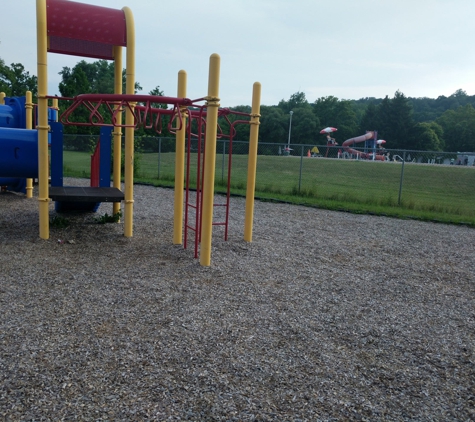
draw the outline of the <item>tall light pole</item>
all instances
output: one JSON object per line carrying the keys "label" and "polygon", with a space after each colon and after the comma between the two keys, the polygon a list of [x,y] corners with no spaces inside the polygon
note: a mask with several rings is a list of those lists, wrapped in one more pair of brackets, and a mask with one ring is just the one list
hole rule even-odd
{"label": "tall light pole", "polygon": [[292,119],[293,111],[290,111],[290,120],[289,127],[288,144],[288,149],[290,149],[291,130]]}

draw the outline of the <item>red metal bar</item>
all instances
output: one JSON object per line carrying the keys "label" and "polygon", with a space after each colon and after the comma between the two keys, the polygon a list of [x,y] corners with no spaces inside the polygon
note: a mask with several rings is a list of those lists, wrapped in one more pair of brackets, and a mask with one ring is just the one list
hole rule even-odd
{"label": "red metal bar", "polygon": [[204,138],[203,134],[205,126],[205,121],[203,115],[202,115],[204,108],[200,108],[198,116],[196,118],[198,126],[197,143],[197,154],[196,189],[195,208],[196,206],[195,225],[196,229],[195,236],[195,258],[198,258],[198,249],[201,238],[201,219],[203,198],[202,173],[202,167],[204,168],[204,145]]}
{"label": "red metal bar", "polygon": [[190,166],[191,144],[191,134],[189,129],[190,125],[189,124],[187,132],[187,137],[186,172],[185,195],[185,220],[184,224],[185,228],[184,237],[184,249],[188,248],[187,247],[188,229],[189,228],[193,230],[193,228],[189,227],[188,222],[189,207],[191,207],[189,200],[189,188],[190,188],[189,184]]}
{"label": "red metal bar", "polygon": [[[189,229],[195,231],[195,258],[198,258],[198,249],[201,238],[201,218],[203,198],[203,188],[202,183],[205,164],[204,153],[206,146],[203,142],[203,127],[205,124],[204,116],[206,112],[203,106],[198,114],[197,110],[192,116],[198,123],[198,128],[197,175],[196,205],[189,203],[189,196],[187,191],[186,197],[187,204],[186,209],[190,208],[195,209],[195,228],[188,224],[188,215],[185,215],[185,226]],[[234,113],[228,109],[223,109],[222,117],[224,117],[229,124],[230,134],[222,136],[230,139],[228,155],[228,168],[226,198],[225,203],[213,203],[214,207],[225,206],[225,217],[224,221],[216,222],[211,223],[214,226],[225,226],[225,240],[228,240],[229,226],[230,202],[231,170],[232,170],[232,142],[236,132],[235,126],[238,124],[249,124],[250,120],[238,120],[231,122],[227,116]],[[190,140],[189,142],[188,152],[187,179],[189,179],[189,165],[191,146]],[[190,125],[188,128],[189,132],[189,140],[191,139],[191,134]],[[236,114],[249,117],[249,114],[243,113]],[[186,188],[189,189],[189,184]],[[184,236],[187,237],[187,232]]]}
{"label": "red metal bar", "polygon": [[[161,123],[160,114],[172,114],[173,120],[178,117],[180,129],[182,124],[181,114],[177,112],[180,106],[191,106],[197,101],[202,101],[203,99],[192,100],[185,98],[180,98],[161,96],[121,94],[82,94],[72,99],[73,103],[61,115],[60,120],[64,125],[94,126],[136,127],[139,122],[143,123],[147,122],[147,116],[150,114],[158,115],[153,125],[156,131],[160,132],[161,128]],[[85,107],[89,112],[89,122],[74,122],[70,120],[71,114],[81,106]],[[125,109],[131,110],[134,114],[134,121],[132,125],[121,124],[117,125],[117,116]],[[172,104],[174,106],[172,110],[164,109],[158,109],[151,106],[152,103]],[[101,105],[111,114],[111,123],[106,123],[100,109]],[[144,105],[137,105],[137,103],[143,103]],[[135,108],[139,109],[135,113]],[[139,115],[142,111],[143,116]]]}
{"label": "red metal bar", "polygon": [[189,106],[193,105],[193,101],[187,98],[181,98],[162,96],[147,95],[131,94],[82,94],[75,97],[75,100],[81,100],[95,102],[102,100],[106,102],[112,102],[123,101],[133,103],[137,103],[141,102],[146,103],[159,103],[179,105],[185,106]]}
{"label": "red metal bar", "polygon": [[[187,244],[188,230],[192,230],[195,234],[194,243],[194,257],[198,259],[198,251],[200,239],[202,193],[201,161],[202,151],[201,147],[203,138],[203,125],[204,121],[203,114],[203,106],[198,110],[193,110],[188,121],[187,131],[188,135],[188,139],[186,175],[187,180],[186,187],[185,238],[185,245]],[[191,141],[195,136],[197,139],[197,156],[196,187],[196,193],[195,204],[192,204],[189,199],[191,155]],[[189,224],[189,209],[195,209],[195,225],[194,227]],[[197,120],[198,128],[198,134],[192,133],[191,128],[193,119]]]}
{"label": "red metal bar", "polygon": [[[177,113],[180,106],[185,106],[189,107],[188,112],[190,119],[206,118],[205,106],[200,106],[197,110],[190,107],[194,106],[197,107],[195,103],[204,100],[204,98],[193,100],[185,98],[177,98],[173,97],[129,94],[82,94],[74,98],[64,97],[48,96],[48,98],[55,98],[59,100],[65,100],[74,102],[61,114],[59,120],[66,125],[89,126],[103,126],[132,127],[142,126],[147,129],[154,129],[159,135],[162,131],[162,115],[172,115],[168,128],[172,133],[181,128],[181,113]],[[89,112],[89,122],[75,122],[70,119],[72,113],[80,107],[85,107]],[[117,124],[117,117],[119,113],[123,113],[125,109],[133,111],[134,117],[133,125]],[[227,116],[231,114],[246,116],[246,113],[232,111],[228,108],[222,108],[218,110],[218,117],[224,117],[228,124],[232,125]],[[105,120],[101,113],[100,107],[104,107],[111,116],[111,123],[105,123]],[[164,109],[152,107],[152,103],[173,104],[173,109]],[[218,124],[218,138],[227,138],[230,136],[225,134],[222,128]],[[176,118],[180,122],[174,129],[173,125]],[[151,116],[155,116],[153,120]]]}

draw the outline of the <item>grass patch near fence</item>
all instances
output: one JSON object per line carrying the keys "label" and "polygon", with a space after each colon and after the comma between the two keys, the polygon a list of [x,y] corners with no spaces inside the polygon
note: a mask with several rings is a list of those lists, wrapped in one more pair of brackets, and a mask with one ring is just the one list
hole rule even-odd
{"label": "grass patch near fence", "polygon": [[[470,167],[427,164],[405,163],[401,187],[402,164],[394,162],[380,162],[299,157],[259,156],[257,161],[256,184],[256,197],[265,200],[273,200],[318,207],[327,209],[392,216],[400,218],[412,218],[450,223],[461,223],[475,226],[475,168]],[[135,182],[170,187],[174,185],[175,153],[148,153],[141,154],[139,171],[135,178]],[[90,177],[90,154],[65,150],[64,157],[65,176],[78,177]],[[231,194],[245,195],[247,180],[247,155],[235,155],[232,160],[231,173]],[[228,166],[228,155],[218,154],[216,158],[215,180],[216,192],[226,192]],[[196,182],[196,157],[193,153],[190,160],[190,183],[194,189]]]}
{"label": "grass patch near fence", "polygon": [[71,151],[63,151],[63,167],[64,175],[70,177],[77,177],[81,178],[90,177],[91,157],[91,153]]}

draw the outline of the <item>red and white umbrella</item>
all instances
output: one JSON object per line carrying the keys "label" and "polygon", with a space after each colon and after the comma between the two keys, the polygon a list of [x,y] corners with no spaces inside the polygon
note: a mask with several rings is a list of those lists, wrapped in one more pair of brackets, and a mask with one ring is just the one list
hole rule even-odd
{"label": "red and white umbrella", "polygon": [[337,128],[331,127],[327,127],[323,129],[320,131],[320,135],[321,134],[329,133],[337,131]]}

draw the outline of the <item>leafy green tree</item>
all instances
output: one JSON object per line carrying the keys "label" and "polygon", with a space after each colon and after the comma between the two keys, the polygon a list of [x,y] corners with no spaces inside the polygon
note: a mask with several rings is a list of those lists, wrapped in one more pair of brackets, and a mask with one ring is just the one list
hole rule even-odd
{"label": "leafy green tree", "polygon": [[[374,97],[364,97],[366,98],[361,98],[357,100],[350,100],[351,103],[356,115],[358,125],[360,125],[363,118],[366,112],[367,107],[371,104],[375,107],[383,100],[381,99],[377,99]],[[363,129],[363,134],[364,132],[367,129]]]}
{"label": "leafy green tree", "polygon": [[414,120],[417,122],[427,122],[435,120],[440,114],[438,110],[435,105],[435,99],[431,99],[426,97],[423,98],[411,99],[411,103],[414,111]]}
{"label": "leafy green tree", "polygon": [[339,100],[336,110],[336,116],[338,123],[338,132],[341,142],[352,137],[359,135],[356,114],[352,106],[350,101],[346,100]]}
{"label": "leafy green tree", "polygon": [[[73,97],[81,94],[90,93],[114,93],[114,63],[104,60],[99,60],[91,63],[81,60],[72,69],[68,67],[64,67],[59,73],[63,78],[59,85],[59,89],[62,96],[69,97]],[[125,69],[122,73],[123,94],[125,92],[126,78]],[[143,89],[138,82],[135,82],[135,92],[137,93]],[[79,81],[79,85],[74,85]]]}
{"label": "leafy green tree", "polygon": [[376,123],[378,125],[368,130],[378,130],[378,138],[383,138],[391,142],[391,147],[393,148],[397,147],[396,143],[396,139],[392,133],[393,124],[392,119],[392,114],[391,101],[387,95],[378,106],[377,108]]}
{"label": "leafy green tree", "polygon": [[463,89],[459,89],[448,97],[444,96],[440,96],[436,99],[426,98],[414,98],[410,99],[414,110],[414,118],[416,122],[429,121],[434,121],[443,114],[446,110],[454,110],[462,106],[470,104],[475,107],[475,96],[469,96]]}
{"label": "leafy green tree", "polygon": [[321,125],[325,127],[338,127],[339,122],[337,120],[337,110],[339,101],[337,97],[331,96],[323,97],[318,99],[314,102],[313,111],[319,119]]}
{"label": "leafy green tree", "polygon": [[313,113],[311,108],[307,107],[302,107],[294,109],[293,112],[292,119],[291,136],[290,144],[314,144],[318,143],[318,139],[317,134],[318,134],[317,125],[318,120]]}
{"label": "leafy green tree", "polygon": [[6,92],[8,89],[8,85],[4,78],[5,78],[4,74],[8,71],[6,66],[4,60],[0,58],[0,92],[2,92],[6,93]]}
{"label": "leafy green tree", "polygon": [[414,141],[413,148],[414,149],[426,151],[442,151],[444,145],[442,137],[443,133],[441,126],[434,122],[422,122],[418,123],[414,126],[413,137]]}
{"label": "leafy green tree", "polygon": [[[318,124],[317,133],[319,128],[328,127],[336,127],[338,130],[335,135],[340,140],[339,143],[341,143],[348,139],[359,135],[358,123],[356,113],[351,101],[347,100],[340,100],[333,96],[327,96],[316,100],[314,104],[313,111],[318,120],[315,122]],[[320,143],[324,143],[327,141],[322,136],[320,139]]]}
{"label": "leafy green tree", "polygon": [[31,91],[34,99],[37,95],[37,77],[32,75],[27,71],[25,69],[23,65],[19,63],[14,63],[9,66],[5,65],[4,61],[0,58],[0,92],[4,92],[8,96],[12,97],[25,95],[26,91]]}
{"label": "leafy green tree", "polygon": [[441,126],[443,130],[446,150],[451,152],[462,151],[475,151],[475,108],[470,104],[469,104],[454,110],[447,110],[435,121]]}
{"label": "leafy green tree", "polygon": [[[109,94],[114,93],[114,63],[104,60],[99,60],[91,63],[81,60],[73,68],[65,67],[59,72],[62,78],[59,84],[59,91],[63,97],[75,97],[81,94],[96,93]],[[97,127],[85,126],[67,126],[64,133],[83,135],[96,135],[98,131]],[[70,119],[70,122],[85,123],[90,121],[90,111],[84,107],[76,109]],[[83,150],[88,150],[93,148],[96,142],[94,138],[79,137],[69,146]],[[110,114],[106,107],[102,106],[99,111],[106,121],[110,121]],[[123,93],[125,90],[125,86],[126,82],[125,73],[123,69],[122,74]],[[139,83],[135,82],[135,92],[140,91],[142,89]],[[64,106],[60,103],[60,107]]]}
{"label": "leafy green tree", "polygon": [[378,137],[387,140],[389,148],[414,149],[414,127],[415,123],[413,117],[413,113],[410,101],[400,91],[396,91],[393,100],[386,96],[376,108],[376,115],[371,116],[371,120],[368,119],[367,123],[372,123],[376,126],[368,130],[378,130]]}
{"label": "leafy green tree", "polygon": [[261,106],[261,114],[259,132],[259,139],[264,142],[273,143],[282,143],[286,142],[286,136],[288,132],[289,117],[281,108],[274,106]]}
{"label": "leafy green tree", "polygon": [[396,92],[390,103],[390,124],[391,130],[390,134],[398,148],[414,149],[413,127],[415,123],[412,114],[413,113],[411,105],[407,97],[399,91]]}
{"label": "leafy green tree", "polygon": [[293,93],[288,101],[281,100],[277,106],[283,110],[284,114],[288,114],[298,108],[311,107],[306,98],[305,93],[301,92]]}
{"label": "leafy green tree", "polygon": [[[81,61],[72,69],[65,67],[58,73],[62,76],[62,80],[59,84],[59,90],[62,96],[72,98],[78,95],[88,93],[98,93],[91,88],[93,82],[91,68],[85,61]],[[95,139],[90,137],[83,136],[75,138],[65,137],[65,146],[82,151],[92,151],[96,143]],[[69,135],[73,134],[82,135],[97,135],[99,129],[88,126],[72,126],[66,125],[63,131]],[[90,119],[90,112],[84,107],[75,110],[69,119],[70,122],[79,123],[87,123]],[[62,102],[59,107],[64,107],[66,103]],[[104,93],[111,93],[111,91],[107,91]]]}
{"label": "leafy green tree", "polygon": [[0,92],[1,92],[5,93],[8,97],[10,91],[9,82],[8,76],[9,72],[8,66],[6,66],[4,61],[0,58]]}
{"label": "leafy green tree", "polygon": [[435,100],[435,104],[436,108],[440,109],[445,111],[450,109],[454,110],[462,106],[464,106],[470,103],[470,98],[464,90],[459,89],[448,97],[440,96]]}
{"label": "leafy green tree", "polygon": [[59,91],[63,97],[74,97],[82,93],[90,93],[91,87],[90,81],[87,74],[83,68],[79,66],[72,69],[65,67],[64,66],[62,71],[59,73],[62,77],[62,80],[59,84]]}
{"label": "leafy green tree", "polygon": [[370,130],[376,130],[381,127],[379,114],[378,115],[378,110],[374,102],[368,103],[368,105],[363,115],[359,125],[359,133],[363,134]]}

